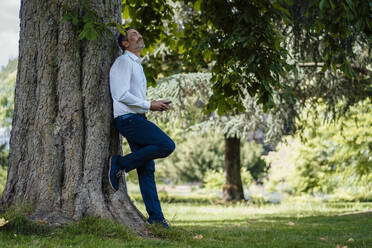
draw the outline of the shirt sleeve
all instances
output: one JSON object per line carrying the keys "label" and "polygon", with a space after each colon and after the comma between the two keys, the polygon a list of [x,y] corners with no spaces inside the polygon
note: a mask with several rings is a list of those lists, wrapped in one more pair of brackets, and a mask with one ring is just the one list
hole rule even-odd
{"label": "shirt sleeve", "polygon": [[114,63],[110,71],[110,88],[112,97],[117,101],[124,103],[128,106],[132,106],[139,107],[145,110],[149,110],[151,104],[149,101],[140,98],[134,95],[129,92],[130,87],[130,83],[132,72],[132,64],[127,59],[123,58],[118,58]]}

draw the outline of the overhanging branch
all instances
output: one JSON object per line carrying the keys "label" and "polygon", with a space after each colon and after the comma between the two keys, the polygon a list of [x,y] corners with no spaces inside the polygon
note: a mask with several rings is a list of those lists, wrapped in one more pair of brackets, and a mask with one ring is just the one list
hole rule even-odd
{"label": "overhanging branch", "polygon": [[[324,62],[314,63],[316,62],[307,62],[305,63],[298,63],[297,65],[300,67],[322,67],[324,66]],[[372,77],[372,71],[365,68],[363,68],[353,65],[351,65],[352,69],[362,74],[367,75]],[[342,65],[338,64],[337,67],[341,66]]]}

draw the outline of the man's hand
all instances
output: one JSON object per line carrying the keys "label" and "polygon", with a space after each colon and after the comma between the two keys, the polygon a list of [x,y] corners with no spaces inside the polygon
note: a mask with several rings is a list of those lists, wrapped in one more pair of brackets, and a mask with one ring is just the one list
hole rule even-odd
{"label": "man's hand", "polygon": [[155,111],[162,111],[166,110],[165,111],[169,109],[169,106],[164,103],[170,101],[168,100],[159,100],[157,101],[155,100],[151,102],[150,110]]}

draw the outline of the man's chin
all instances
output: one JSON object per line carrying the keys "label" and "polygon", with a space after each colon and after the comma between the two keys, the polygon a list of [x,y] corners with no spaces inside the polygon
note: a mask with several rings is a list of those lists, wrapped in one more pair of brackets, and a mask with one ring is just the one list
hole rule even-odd
{"label": "man's chin", "polygon": [[145,45],[143,41],[138,43],[138,48],[141,49],[145,48]]}
{"label": "man's chin", "polygon": [[143,49],[144,47],[145,49],[145,45],[143,44],[138,44],[138,46],[134,47],[133,50],[139,51]]}

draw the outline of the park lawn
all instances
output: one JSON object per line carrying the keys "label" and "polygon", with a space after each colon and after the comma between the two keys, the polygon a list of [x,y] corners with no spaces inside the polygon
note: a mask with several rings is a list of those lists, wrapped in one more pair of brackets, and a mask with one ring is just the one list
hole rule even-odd
{"label": "park lawn", "polygon": [[[337,245],[351,247],[372,247],[372,213],[356,213],[372,210],[372,203],[335,203],[301,202],[289,202],[276,205],[268,205],[257,206],[244,203],[239,203],[226,205],[222,204],[168,203],[163,204],[163,211],[173,227],[169,230],[158,228],[151,228],[156,237],[151,239],[139,237],[114,222],[90,217],[84,219],[80,222],[70,226],[51,230],[40,224],[30,223],[20,216],[0,228],[0,247],[7,247],[302,247],[337,247]],[[135,203],[144,212],[144,205],[140,202]],[[343,213],[352,213],[354,214],[340,215]]]}

